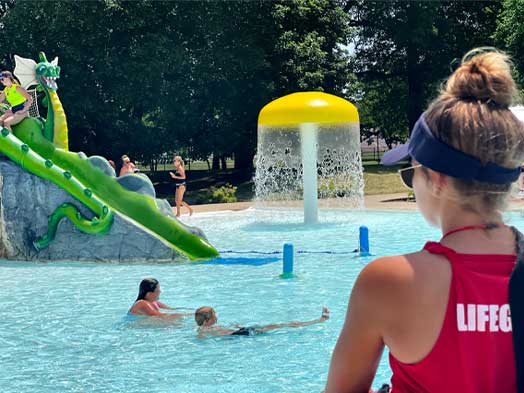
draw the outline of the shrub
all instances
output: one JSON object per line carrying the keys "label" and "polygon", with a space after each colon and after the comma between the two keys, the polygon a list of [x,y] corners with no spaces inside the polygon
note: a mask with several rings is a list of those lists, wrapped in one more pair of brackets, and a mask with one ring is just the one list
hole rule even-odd
{"label": "shrub", "polygon": [[233,186],[227,182],[225,185],[220,187],[216,187],[212,186],[209,192],[210,192],[209,201],[212,203],[230,203],[237,202],[236,192],[238,187]]}

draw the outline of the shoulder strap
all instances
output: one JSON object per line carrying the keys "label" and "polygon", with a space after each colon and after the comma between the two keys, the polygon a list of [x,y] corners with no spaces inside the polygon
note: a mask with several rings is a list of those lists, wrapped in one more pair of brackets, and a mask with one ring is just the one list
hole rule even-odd
{"label": "shoulder strap", "polygon": [[516,239],[516,252],[517,256],[515,266],[511,274],[509,284],[509,300],[511,316],[514,353],[516,369],[516,377],[517,393],[524,393],[524,258],[523,254],[524,248],[524,235],[513,226],[511,227]]}

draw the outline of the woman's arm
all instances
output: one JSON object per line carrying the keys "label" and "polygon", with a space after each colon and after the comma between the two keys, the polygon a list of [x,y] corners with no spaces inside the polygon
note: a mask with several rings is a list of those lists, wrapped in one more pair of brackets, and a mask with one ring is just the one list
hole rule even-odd
{"label": "woman's arm", "polygon": [[289,327],[295,328],[307,326],[326,321],[329,317],[329,311],[327,307],[323,307],[321,317],[314,320],[306,321],[294,321],[285,323],[275,324],[271,324],[257,327],[257,330],[265,332],[271,330]]}
{"label": "woman's arm", "polygon": [[174,179],[182,179],[182,177],[176,175],[172,172],[169,172],[170,176]]}
{"label": "woman's arm", "polygon": [[384,308],[388,307],[384,294],[388,292],[383,280],[387,274],[382,271],[382,261],[378,260],[368,265],[360,274],[355,284],[351,294],[344,324],[333,352],[325,393],[368,393],[374,378],[384,348],[383,335],[383,327],[388,314]]}
{"label": "woman's arm", "polygon": [[[137,301],[133,306],[130,311],[131,314],[140,315],[159,317],[163,319],[168,320],[176,319],[190,315],[194,315],[194,313],[163,313],[151,305],[151,303],[144,301]],[[157,303],[161,309],[166,307],[162,307]]]}
{"label": "woman's arm", "polygon": [[157,301],[156,303],[159,307],[159,308],[172,310],[175,309],[161,302]]}

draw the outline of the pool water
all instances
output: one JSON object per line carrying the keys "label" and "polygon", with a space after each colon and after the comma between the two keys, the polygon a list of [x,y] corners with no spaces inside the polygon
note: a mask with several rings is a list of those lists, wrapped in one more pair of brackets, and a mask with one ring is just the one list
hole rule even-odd
{"label": "pool water", "polygon": [[[185,220],[187,224],[200,226],[227,261],[263,262],[260,266],[245,264],[199,264],[195,263],[163,264],[39,263],[0,261],[0,384],[3,392],[216,392],[320,392],[325,385],[331,354],[343,322],[350,290],[359,271],[374,257],[418,250],[426,240],[438,240],[439,232],[427,225],[418,213],[390,212],[321,211],[321,224],[307,228],[300,224],[300,211],[249,211],[199,214]],[[125,316],[137,293],[140,280],[149,276],[159,278],[162,289],[161,300],[172,306],[194,308],[204,305],[215,306],[221,325],[250,325],[319,318],[323,304],[330,308],[331,320],[300,329],[284,329],[253,337],[225,337],[197,339],[194,319],[188,318],[176,324],[153,326],[128,321]],[[288,280],[279,279],[282,266],[280,252],[285,241],[295,246],[295,278]],[[359,225],[365,225],[369,228],[372,257],[358,258],[352,251],[357,247]],[[377,388],[391,377],[385,353],[372,387]],[[508,215],[508,222],[522,229],[524,220],[519,213]]]}

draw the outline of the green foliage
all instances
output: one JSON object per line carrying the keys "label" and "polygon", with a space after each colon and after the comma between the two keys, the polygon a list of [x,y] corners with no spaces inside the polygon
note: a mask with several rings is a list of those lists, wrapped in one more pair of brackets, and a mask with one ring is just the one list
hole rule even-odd
{"label": "green foliage", "polygon": [[275,48],[275,60],[274,65],[277,71],[276,90],[279,96],[297,91],[319,90],[338,95],[342,94],[348,79],[347,51],[342,45],[347,45],[349,36],[348,16],[336,1],[330,0],[294,0],[276,2],[274,7],[273,16],[278,32]]}
{"label": "green foliage", "polygon": [[386,1],[347,1],[346,9],[350,16],[355,50],[351,62],[351,69],[359,81],[349,86],[348,94],[357,104],[361,112],[362,131],[365,136],[380,135],[389,144],[406,138],[409,130],[420,114],[435,96],[442,81],[450,74],[452,62],[473,47],[493,44],[492,34],[495,28],[497,16],[501,8],[501,1],[404,1],[398,0]]}
{"label": "green foliage", "polygon": [[211,196],[210,200],[213,202],[222,203],[230,203],[237,202],[236,192],[238,188],[228,183],[226,185],[219,187],[211,187]]}
{"label": "green foliage", "polygon": [[200,191],[197,196],[192,196],[196,203],[232,203],[237,202],[237,197],[236,195],[237,187],[227,183],[225,185],[220,187],[212,186],[208,189]]}
{"label": "green foliage", "polygon": [[58,55],[62,69],[59,94],[68,118],[71,149],[105,155],[114,159],[125,153],[140,161],[154,163],[162,153],[187,151],[190,159],[206,159],[211,153],[218,157],[235,155],[235,163],[251,167],[256,141],[257,115],[263,106],[283,93],[306,89],[321,90],[340,93],[344,83],[344,61],[337,44],[348,42],[345,36],[345,15],[333,0],[304,0],[268,2],[263,0],[210,2],[206,1],[177,2],[148,0],[137,2],[114,0],[91,2],[61,0],[40,2],[5,2],[0,5],[0,24],[6,68],[13,68],[12,54],[35,59],[41,49],[52,58]]}
{"label": "green foliage", "polygon": [[410,126],[434,96],[441,81],[449,74],[451,62],[475,46],[502,43],[514,56],[520,75],[524,75],[523,0],[487,1],[432,1],[304,0],[160,1],[148,0],[133,2],[121,0],[24,2],[11,0],[0,3],[0,33],[3,45],[3,68],[13,69],[13,54],[35,59],[39,51],[45,51],[50,58],[59,57],[62,74],[59,84],[59,94],[69,122],[71,149],[115,159],[125,153],[142,162],[156,164],[163,153],[182,153],[187,160],[234,156],[236,166],[250,168],[256,144],[257,115],[263,106],[276,98],[296,91],[317,90],[347,97],[359,107],[363,136],[382,136],[389,144],[405,139]]}
{"label": "green foliage", "polygon": [[517,72],[516,76],[520,86],[524,83],[524,13],[524,0],[504,0],[502,10],[497,21],[497,27],[494,36],[499,46],[505,48],[512,58],[516,67]]}

